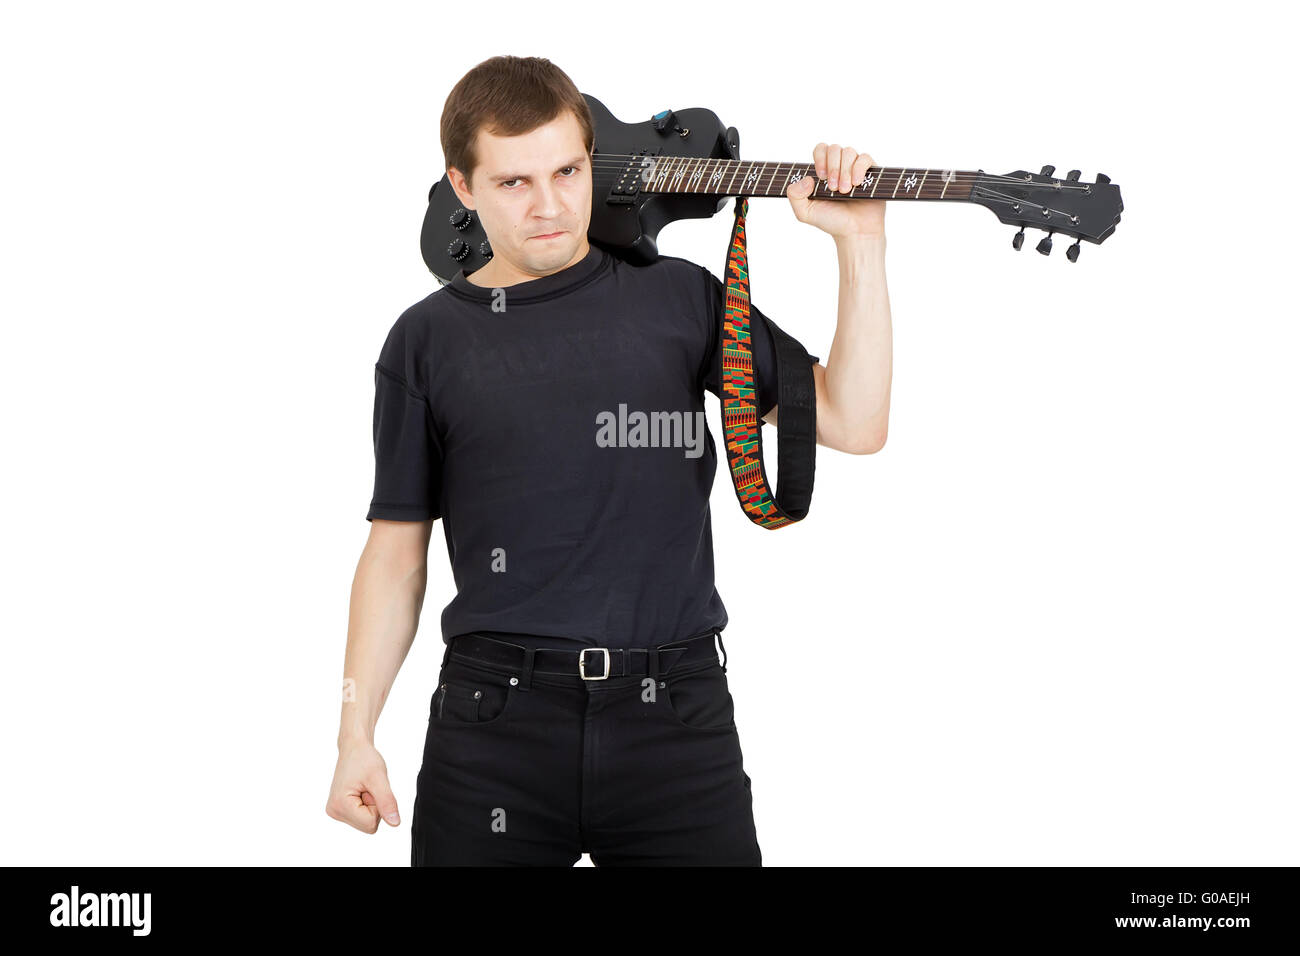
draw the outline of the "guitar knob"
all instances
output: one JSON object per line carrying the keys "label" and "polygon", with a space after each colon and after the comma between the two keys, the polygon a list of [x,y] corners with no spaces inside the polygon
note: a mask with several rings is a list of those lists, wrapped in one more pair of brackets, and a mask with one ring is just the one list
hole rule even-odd
{"label": "guitar knob", "polygon": [[671,131],[678,133],[680,137],[685,138],[689,133],[689,128],[683,128],[679,123],[675,113],[671,110],[666,109],[657,113],[652,117],[651,121],[657,131],[662,133],[671,126]]}
{"label": "guitar knob", "polygon": [[1080,170],[1076,169],[1068,172],[1067,175],[1066,180],[1071,182],[1076,181],[1079,179],[1081,172]]}
{"label": "guitar knob", "polygon": [[1049,255],[1052,247],[1051,232],[1049,232],[1039,243],[1036,248],[1042,255]]}
{"label": "guitar knob", "polygon": [[460,207],[448,217],[452,226],[459,230],[463,230],[469,226],[472,220],[471,213],[463,207]]}
{"label": "guitar knob", "polygon": [[1080,244],[1081,240],[1077,239],[1072,245],[1067,248],[1066,254],[1069,261],[1073,262],[1077,261],[1080,249]]}
{"label": "guitar knob", "polygon": [[1018,251],[1021,249],[1024,239],[1024,229],[1022,226],[1018,233],[1015,234],[1013,238],[1013,248]]}
{"label": "guitar knob", "polygon": [[485,259],[491,259],[494,254],[488,241],[485,240],[480,243],[478,251],[481,256]]}
{"label": "guitar knob", "polygon": [[470,246],[462,239],[458,238],[452,240],[447,249],[447,255],[456,262],[462,260],[467,256],[470,251]]}
{"label": "guitar knob", "polygon": [[1051,177],[1054,173],[1055,167],[1051,165],[1046,165],[1042,167],[1040,175],[1044,177]]}

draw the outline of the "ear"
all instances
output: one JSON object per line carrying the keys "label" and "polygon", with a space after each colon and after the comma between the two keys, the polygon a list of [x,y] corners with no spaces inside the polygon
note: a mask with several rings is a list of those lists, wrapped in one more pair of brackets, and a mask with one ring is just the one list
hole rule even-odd
{"label": "ear", "polygon": [[461,204],[468,209],[475,209],[474,201],[465,179],[460,170],[455,167],[451,167],[447,171],[448,179]]}

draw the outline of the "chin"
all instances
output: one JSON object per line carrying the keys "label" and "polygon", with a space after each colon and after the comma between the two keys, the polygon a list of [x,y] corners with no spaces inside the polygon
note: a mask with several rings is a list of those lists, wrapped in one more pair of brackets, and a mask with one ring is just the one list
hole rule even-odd
{"label": "chin", "polygon": [[530,270],[538,272],[549,272],[569,262],[576,254],[579,244],[579,238],[571,231],[566,230],[563,235],[552,240],[544,241],[531,238],[524,240],[521,247],[517,249],[518,261],[526,264]]}

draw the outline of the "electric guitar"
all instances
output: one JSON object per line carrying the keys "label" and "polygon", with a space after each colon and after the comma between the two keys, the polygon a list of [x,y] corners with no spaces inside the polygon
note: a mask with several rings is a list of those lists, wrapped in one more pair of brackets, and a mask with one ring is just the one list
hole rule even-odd
{"label": "electric guitar", "polygon": [[[593,191],[588,240],[629,261],[646,263],[658,256],[657,235],[666,224],[680,219],[709,218],[723,209],[731,197],[785,197],[787,185],[815,172],[812,162],[742,161],[739,156],[739,135],[734,127],[724,127],[714,112],[703,108],[659,112],[647,122],[628,124],[617,119],[595,97],[583,94],[591,109],[595,135],[592,162]],[[875,167],[848,194],[832,190],[820,179],[809,198],[849,201],[863,199],[978,203],[994,212],[1002,222],[1019,227],[1012,244],[1019,251],[1028,226],[1045,232],[1036,249],[1049,255],[1054,233],[1075,238],[1065,255],[1076,262],[1083,239],[1100,245],[1114,230],[1123,207],[1118,186],[1102,173],[1091,183],[1079,181],[1080,170],[1070,170],[1064,179],[1054,178],[1054,166],[1043,166],[1038,175],[1021,170],[999,175],[977,170]],[[445,173],[431,189],[420,240],[422,259],[443,286],[460,270],[471,273],[491,259],[492,249],[474,211],[463,208]]]}

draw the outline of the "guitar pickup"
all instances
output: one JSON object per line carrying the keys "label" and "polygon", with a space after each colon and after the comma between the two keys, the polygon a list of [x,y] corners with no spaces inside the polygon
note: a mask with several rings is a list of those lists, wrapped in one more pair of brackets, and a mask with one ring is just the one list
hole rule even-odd
{"label": "guitar pickup", "polygon": [[618,172],[605,200],[607,204],[634,204],[643,185],[653,177],[657,157],[661,149],[644,148],[630,154],[627,162]]}

